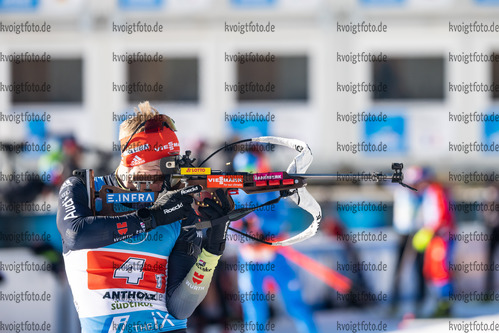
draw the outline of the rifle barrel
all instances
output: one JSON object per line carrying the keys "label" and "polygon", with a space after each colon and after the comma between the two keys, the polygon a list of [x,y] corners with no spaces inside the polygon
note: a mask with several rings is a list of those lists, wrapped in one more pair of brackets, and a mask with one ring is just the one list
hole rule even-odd
{"label": "rifle barrel", "polygon": [[[365,180],[369,180],[375,178],[382,180],[391,180],[393,177],[393,175],[384,174],[380,173],[346,174],[341,174],[289,174],[289,176],[293,177],[316,178],[346,178],[342,180],[354,179]],[[192,174],[186,175],[175,174],[171,175],[175,178],[196,177],[202,176],[206,176],[206,174]],[[233,174],[236,175],[238,174]]]}
{"label": "rifle barrel", "polygon": [[288,175],[293,177],[316,178],[347,178],[342,180],[346,180],[353,179],[367,180],[375,178],[379,178],[381,180],[389,180],[393,178],[393,175],[381,174],[382,173],[377,174],[375,173],[371,174],[366,173],[362,174],[290,174]]}

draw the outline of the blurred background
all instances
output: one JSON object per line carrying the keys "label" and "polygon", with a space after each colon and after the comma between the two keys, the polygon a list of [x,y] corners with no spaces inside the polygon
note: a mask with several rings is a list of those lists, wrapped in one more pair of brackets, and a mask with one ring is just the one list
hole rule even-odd
{"label": "blurred background", "polygon": [[[119,163],[118,126],[140,101],[149,100],[154,107],[175,119],[182,151],[191,150],[199,162],[216,149],[239,138],[269,135],[300,139],[308,143],[315,157],[309,173],[390,172],[391,162],[404,162],[408,183],[421,186],[417,194],[388,182],[311,180],[308,189],[321,204],[324,218],[317,236],[292,248],[307,257],[300,261],[293,252],[282,254],[298,280],[304,308],[311,312],[318,332],[352,331],[354,326],[341,326],[361,320],[386,323],[386,332],[427,326],[442,332],[442,318],[471,318],[499,313],[498,302],[476,298],[468,302],[452,297],[475,292],[496,295],[497,275],[482,270],[470,272],[441,268],[448,274],[441,279],[429,267],[428,243],[418,252],[414,235],[425,226],[442,239],[446,263],[493,262],[497,227],[499,219],[493,211],[483,212],[472,203],[496,203],[498,152],[455,152],[449,145],[473,142],[494,143],[499,133],[498,121],[453,122],[455,114],[498,114],[499,92],[450,92],[450,84],[499,83],[499,61],[453,61],[458,55],[499,53],[499,32],[454,32],[454,25],[474,24],[499,25],[499,1],[493,0],[98,0],[0,0],[0,249],[0,297],[0,314],[1,323],[28,320],[50,324],[52,332],[78,332],[79,324],[63,269],[61,240],[55,224],[58,188],[75,168],[93,168],[97,176],[113,172]],[[239,331],[233,324],[244,323],[244,304],[225,295],[239,292],[237,272],[219,268],[215,286],[188,324],[191,332]],[[277,300],[270,303],[269,316],[276,332],[308,332],[288,319],[299,316],[286,308],[277,283],[265,282],[265,291],[276,290]],[[286,226],[284,232],[297,233],[310,223],[308,215],[299,208],[283,204],[282,211],[271,219]],[[272,170],[285,170],[294,153],[277,149],[252,156],[257,159],[266,159]],[[276,85],[273,93],[232,93],[230,85],[249,82]],[[386,143],[387,152],[341,152],[340,145],[362,142]],[[361,83],[386,83],[386,93],[341,91],[340,86]],[[364,262],[387,264],[386,271],[341,271],[339,264]],[[244,257],[241,238],[235,237],[222,258],[228,265]],[[232,32],[228,27],[249,22],[275,26],[274,32]],[[13,271],[14,266],[25,261],[54,264],[51,272]],[[163,26],[163,32],[120,32],[121,26],[138,22]],[[227,151],[212,161],[210,167],[228,170],[234,158],[248,152]],[[20,83],[51,84],[50,92],[17,92],[5,87]],[[342,293],[324,281],[336,271],[351,281],[352,288]],[[7,26],[25,23],[51,26],[50,32],[8,32]],[[386,32],[343,32],[344,26],[361,24],[386,25]],[[235,55],[250,53],[275,56],[275,62],[233,61]],[[387,208],[375,211],[345,211],[344,204],[381,203]],[[361,112],[386,115],[386,121],[341,121]],[[386,55],[386,61],[341,61],[349,54]],[[123,91],[122,86],[139,82],[162,87],[161,91]],[[49,300],[15,301],[16,294],[24,292],[52,295]],[[386,235],[383,241],[353,240],[355,233],[364,232]],[[162,56],[162,61],[123,61],[140,55]],[[264,121],[239,118],[248,112],[267,116]],[[27,54],[42,61],[15,61],[14,57]],[[365,301],[370,293],[386,295],[380,300]],[[475,233],[471,240],[464,241],[464,234]],[[325,272],[309,268],[319,263]],[[449,240],[459,233],[463,239]],[[452,204],[461,204],[460,209],[451,208]]]}

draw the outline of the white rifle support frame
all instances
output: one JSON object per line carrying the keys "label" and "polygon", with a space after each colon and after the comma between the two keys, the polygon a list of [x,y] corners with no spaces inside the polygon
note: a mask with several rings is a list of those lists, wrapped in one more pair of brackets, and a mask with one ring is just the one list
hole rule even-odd
{"label": "white rifle support frame", "polygon": [[[312,215],[313,220],[309,227],[300,233],[288,239],[280,241],[274,242],[270,245],[277,246],[289,246],[303,241],[313,236],[317,233],[322,216],[322,211],[320,206],[305,187],[301,187],[292,195],[285,198],[290,198],[297,205]],[[251,139],[254,142],[274,144],[288,147],[299,152],[293,160],[286,170],[288,174],[304,174],[313,161],[313,158],[311,150],[305,142],[295,139],[290,139],[271,136],[265,136]]]}

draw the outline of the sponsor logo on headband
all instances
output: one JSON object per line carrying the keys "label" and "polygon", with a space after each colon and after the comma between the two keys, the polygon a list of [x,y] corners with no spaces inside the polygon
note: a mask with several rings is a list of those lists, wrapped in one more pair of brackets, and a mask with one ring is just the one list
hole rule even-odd
{"label": "sponsor logo on headband", "polygon": [[179,143],[177,142],[170,142],[167,144],[152,148],[157,152],[167,150],[172,151],[170,150],[175,150],[176,147],[179,147]]}
{"label": "sponsor logo on headband", "polygon": [[132,166],[140,165],[141,164],[145,163],[145,161],[141,158],[139,156],[135,156],[131,163],[129,164]]}
{"label": "sponsor logo on headband", "polygon": [[125,156],[136,153],[142,151],[151,149],[148,143],[145,144],[141,145],[128,150],[123,153],[124,157]]}
{"label": "sponsor logo on headband", "polygon": [[165,126],[161,132],[147,133],[143,132],[137,133],[131,138],[133,139],[124,138],[120,140],[121,145],[125,145],[130,139],[130,141],[126,150],[122,155],[122,160],[121,162],[124,166],[131,167],[158,160],[166,156],[177,155],[180,153],[180,147],[178,139],[173,131]]}

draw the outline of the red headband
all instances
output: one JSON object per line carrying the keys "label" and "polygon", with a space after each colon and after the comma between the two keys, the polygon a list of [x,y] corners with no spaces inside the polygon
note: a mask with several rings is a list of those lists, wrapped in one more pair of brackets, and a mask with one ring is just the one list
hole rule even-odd
{"label": "red headband", "polygon": [[[128,167],[132,167],[157,160],[167,156],[175,155],[179,155],[180,151],[179,142],[177,136],[172,130],[165,126],[163,126],[161,131],[150,133],[140,132],[135,134],[129,143],[125,151],[121,155],[121,164]],[[123,147],[127,142],[130,136],[120,139],[121,146]]]}

